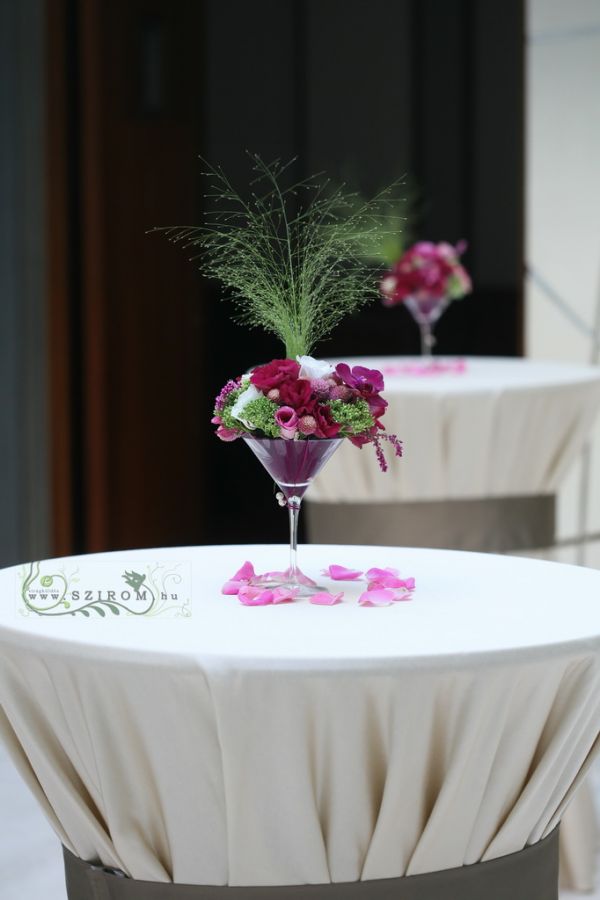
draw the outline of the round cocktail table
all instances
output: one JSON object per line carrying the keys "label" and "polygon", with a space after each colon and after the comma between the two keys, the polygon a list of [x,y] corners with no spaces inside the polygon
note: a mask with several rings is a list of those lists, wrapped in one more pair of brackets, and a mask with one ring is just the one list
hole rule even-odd
{"label": "round cocktail table", "polygon": [[122,552],[42,562],[0,572],[0,734],[70,854],[117,868],[135,880],[233,886],[327,885],[419,875],[507,857],[550,837],[596,753],[600,723],[600,572],[539,561],[456,552],[382,547],[302,546],[301,568],[314,578],[331,563],[362,569],[391,566],[416,579],[415,598],[378,609],[358,606],[359,584],[326,582],[346,594],[341,605],[320,608],[305,601],[253,609],[220,592],[221,585],[248,558],[259,572],[283,566],[287,551],[281,546],[220,546]]}

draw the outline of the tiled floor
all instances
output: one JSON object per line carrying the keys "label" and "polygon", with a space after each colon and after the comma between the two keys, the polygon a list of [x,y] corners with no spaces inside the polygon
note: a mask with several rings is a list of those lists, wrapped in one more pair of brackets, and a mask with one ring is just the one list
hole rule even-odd
{"label": "tiled floor", "polygon": [[[4,750],[0,745],[0,828],[3,836],[0,845],[0,883],[2,887],[2,900],[66,900],[59,842],[8,758]],[[537,553],[540,557],[569,562],[577,562],[576,550],[569,548]],[[586,565],[600,568],[600,541],[586,548]],[[561,900],[600,900],[600,886],[595,893],[585,895],[561,892]]]}
{"label": "tiled floor", "polygon": [[4,748],[0,744],[0,829],[2,833],[2,841],[0,845],[0,880],[2,900],[66,900],[60,844],[27,788],[16,771]]}

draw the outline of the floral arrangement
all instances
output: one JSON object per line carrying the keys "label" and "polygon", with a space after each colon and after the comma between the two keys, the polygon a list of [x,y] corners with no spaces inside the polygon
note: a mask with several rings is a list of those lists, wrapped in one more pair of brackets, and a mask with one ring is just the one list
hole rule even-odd
{"label": "floral arrangement", "polygon": [[460,262],[460,257],[466,249],[466,244],[463,240],[454,246],[446,242],[435,243],[422,240],[410,247],[391,267],[380,283],[380,289],[384,305],[393,306],[400,304],[409,298],[418,300],[447,299],[451,300],[461,298],[472,291],[471,280],[465,268]]}
{"label": "floral arrangement", "polygon": [[204,274],[219,281],[236,305],[240,322],[259,327],[280,338],[286,348],[285,358],[274,360],[226,383],[216,399],[213,417],[218,437],[227,442],[246,436],[290,441],[347,438],[359,447],[372,442],[382,469],[387,469],[381,443],[386,440],[400,457],[402,444],[395,436],[386,434],[380,420],[388,403],[380,396],[385,383],[380,371],[340,364],[336,367],[308,356],[317,342],[326,337],[342,318],[379,296],[378,278],[370,264],[367,249],[372,242],[396,234],[399,218],[394,212],[396,181],[368,200],[317,175],[289,185],[289,164],[265,163],[257,154],[250,154],[254,176],[249,194],[239,194],[221,168],[208,166],[207,208],[204,225],[163,228],[171,240],[198,251],[194,258]]}
{"label": "floral arrangement", "polygon": [[358,366],[351,368],[344,362],[335,366],[305,355],[296,359],[277,359],[256,368],[250,373],[227,382],[216,399],[212,422],[217,426],[217,436],[223,441],[231,441],[249,434],[261,437],[295,440],[347,438],[359,448],[368,443],[373,443],[382,471],[387,467],[381,441],[388,441],[397,456],[402,456],[402,445],[395,435],[387,435],[380,420],[386,409],[387,401],[380,395],[385,385],[381,371]]}
{"label": "floral arrangement", "polygon": [[[399,457],[403,448],[397,437],[386,433],[380,420],[388,405],[381,395],[385,383],[381,372],[360,366],[332,365],[309,356],[313,348],[345,316],[379,295],[378,279],[368,259],[367,249],[375,236],[378,241],[387,233],[386,222],[395,222],[388,209],[394,184],[367,201],[316,176],[287,186],[286,166],[265,163],[258,155],[252,155],[255,176],[249,194],[240,195],[220,168],[208,168],[209,189],[205,197],[215,205],[206,211],[204,225],[166,228],[171,240],[196,249],[199,266],[204,274],[219,281],[236,304],[240,321],[250,326],[259,326],[283,341],[286,357],[273,360],[227,382],[216,398],[212,421],[221,440],[230,442],[242,437],[281,490],[275,496],[289,511],[290,543],[290,567],[283,572],[271,572],[258,578],[248,563],[247,582],[239,587],[240,600],[252,606],[291,601],[299,596],[312,596],[314,603],[325,605],[339,603],[340,596],[321,591],[315,582],[303,575],[297,564],[298,514],[306,487],[346,437],[359,448],[372,443],[382,471],[388,468],[381,443],[386,440]],[[397,596],[378,582],[364,602],[391,602]],[[244,567],[232,579],[236,584],[247,579]]]}

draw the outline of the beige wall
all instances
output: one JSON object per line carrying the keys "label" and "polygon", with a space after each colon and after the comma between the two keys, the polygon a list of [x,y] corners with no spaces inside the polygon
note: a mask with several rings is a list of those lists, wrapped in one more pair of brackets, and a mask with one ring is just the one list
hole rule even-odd
{"label": "beige wall", "polygon": [[[600,0],[528,0],[526,195],[526,259],[532,272],[526,280],[526,353],[533,358],[590,361],[594,343],[584,330],[592,330],[600,297]],[[581,465],[577,466],[571,473],[559,497],[559,536],[568,537],[578,532],[577,512]],[[600,422],[594,433],[588,531],[600,532]],[[544,280],[546,291],[535,276]]]}

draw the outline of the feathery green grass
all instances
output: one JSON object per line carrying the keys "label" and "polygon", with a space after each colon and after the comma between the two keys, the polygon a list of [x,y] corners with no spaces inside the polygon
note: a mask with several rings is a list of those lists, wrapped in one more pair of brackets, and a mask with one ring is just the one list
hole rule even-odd
{"label": "feathery green grass", "polygon": [[309,354],[317,342],[328,335],[341,319],[379,296],[379,274],[370,264],[365,250],[376,236],[378,241],[397,236],[401,219],[391,213],[395,190],[403,181],[399,179],[367,201],[343,186],[335,186],[324,176],[315,176],[284,188],[285,173],[291,164],[265,163],[258,154],[249,154],[255,175],[247,198],[237,191],[221,168],[209,166],[205,173],[209,186],[205,196],[209,205],[202,225],[163,227],[171,240],[198,251],[191,258],[205,275],[220,281],[237,306],[236,318],[244,324],[261,327],[280,338],[285,345],[287,358]]}

